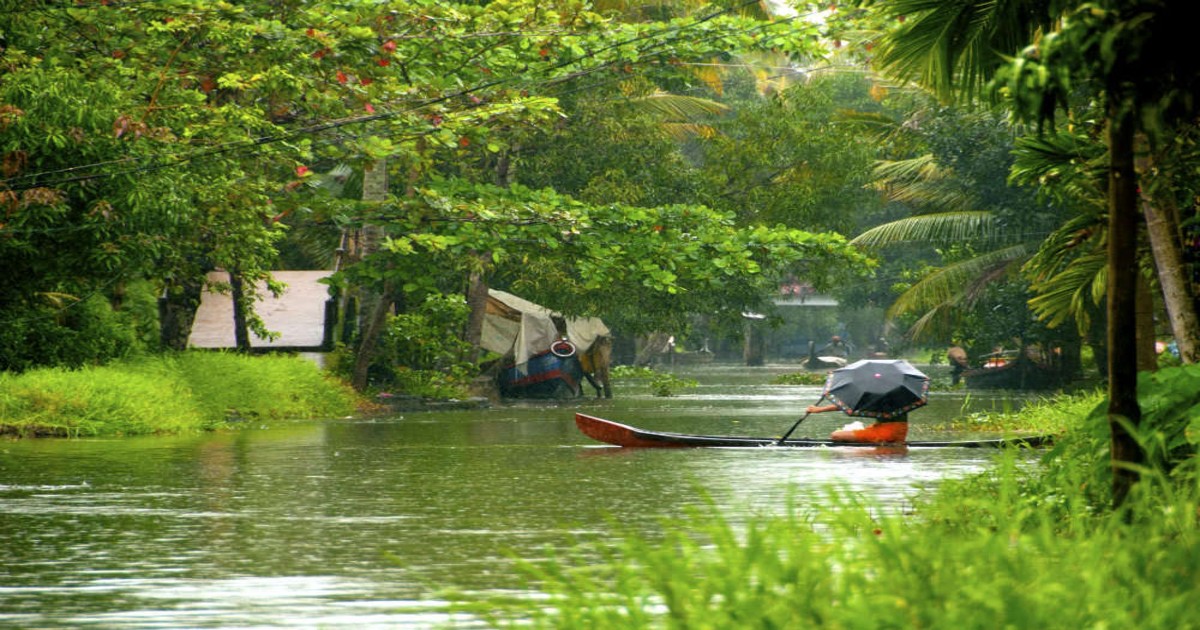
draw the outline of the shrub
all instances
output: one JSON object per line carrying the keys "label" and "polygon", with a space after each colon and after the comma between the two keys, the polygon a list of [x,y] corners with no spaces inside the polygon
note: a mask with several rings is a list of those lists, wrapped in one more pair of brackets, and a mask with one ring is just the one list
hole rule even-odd
{"label": "shrub", "polygon": [[42,366],[58,366],[72,368],[101,364],[157,347],[157,309],[155,299],[148,283],[135,283],[126,288],[121,309],[115,311],[107,298],[98,294],[79,301],[58,295],[53,301],[17,310],[3,310],[6,320],[0,328],[0,371],[19,372]]}
{"label": "shrub", "polygon": [[[392,390],[411,395],[432,398],[465,398],[469,382],[479,369],[465,360],[472,348],[455,333],[465,327],[470,312],[462,296],[429,295],[420,306],[410,312],[389,317],[368,371],[370,386],[380,389]],[[330,369],[343,377],[349,377],[353,369],[353,356],[343,349],[335,353]]]}

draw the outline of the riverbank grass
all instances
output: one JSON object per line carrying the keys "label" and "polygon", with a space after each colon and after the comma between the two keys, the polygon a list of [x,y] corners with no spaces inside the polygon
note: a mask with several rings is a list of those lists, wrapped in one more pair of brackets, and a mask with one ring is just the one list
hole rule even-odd
{"label": "riverbank grass", "polygon": [[1067,525],[1038,511],[1018,491],[1018,466],[1011,466],[992,480],[1000,486],[970,524],[962,518],[949,522],[869,508],[835,492],[821,500],[827,507],[750,518],[748,522],[732,524],[713,509],[666,525],[662,537],[614,534],[614,542],[581,547],[549,561],[526,565],[530,588],[546,594],[546,598],[513,603],[484,617],[496,627],[619,629],[634,628],[742,629],[747,628],[1118,628],[1169,629],[1195,627],[1200,584],[1194,579],[1200,556],[1195,497],[1176,496],[1168,505],[1155,501],[1154,514],[1128,520],[1122,515],[1082,515]]}
{"label": "riverbank grass", "polygon": [[183,433],[210,430],[243,420],[326,417],[350,413],[355,409],[356,397],[346,385],[323,375],[315,364],[294,356],[251,356],[214,352],[190,352],[177,355],[141,358],[77,370],[41,369],[19,374],[0,374],[0,433],[22,436],[102,436]]}

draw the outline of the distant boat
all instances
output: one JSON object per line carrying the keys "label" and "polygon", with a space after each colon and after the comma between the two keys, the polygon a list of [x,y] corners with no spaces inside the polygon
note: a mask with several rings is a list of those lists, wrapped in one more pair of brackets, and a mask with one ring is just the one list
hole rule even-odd
{"label": "distant boat", "polygon": [[961,376],[969,389],[1023,389],[1034,390],[1055,389],[1063,383],[1059,371],[1039,363],[1023,355],[1019,355],[1010,360],[1000,361],[991,361],[983,367],[970,369],[962,372]]}
{"label": "distant boat", "polygon": [[816,356],[815,346],[815,342],[810,340],[808,345],[809,349],[809,355],[804,364],[805,369],[814,370],[834,369],[846,366],[848,360],[844,357],[830,356]]}

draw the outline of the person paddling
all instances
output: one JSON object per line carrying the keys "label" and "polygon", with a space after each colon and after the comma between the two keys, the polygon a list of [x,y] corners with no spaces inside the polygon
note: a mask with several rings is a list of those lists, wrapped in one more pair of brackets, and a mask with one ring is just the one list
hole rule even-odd
{"label": "person paddling", "polygon": [[[908,428],[907,413],[899,413],[885,419],[881,418],[871,425],[866,427],[855,427],[853,423],[833,432],[829,438],[836,442],[861,443],[902,443],[906,440]],[[822,406],[809,406],[806,411],[810,413],[821,413],[842,410],[836,403]]]}

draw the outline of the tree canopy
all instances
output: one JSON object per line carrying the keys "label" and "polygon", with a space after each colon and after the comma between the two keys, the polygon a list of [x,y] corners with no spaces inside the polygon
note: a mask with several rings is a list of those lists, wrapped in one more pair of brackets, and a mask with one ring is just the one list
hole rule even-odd
{"label": "tree canopy", "polygon": [[[487,252],[492,276],[544,296],[558,291],[566,309],[601,310],[620,292],[647,317],[628,323],[636,329],[718,302],[735,310],[762,300],[750,288],[763,289],[782,269],[803,267],[816,277],[835,259],[858,267],[865,260],[836,238],[731,221],[730,214],[664,194],[627,194],[593,176],[574,199],[555,191],[514,188],[527,155],[574,110],[563,109],[572,94],[598,93],[608,84],[642,82],[643,90],[624,100],[658,104],[662,125],[678,124],[688,107],[664,90],[696,80],[686,63],[758,50],[800,59],[821,54],[819,26],[800,15],[763,20],[740,5],[683,8],[655,19],[614,19],[585,3],[508,0],[487,3],[423,2],[72,2],[2,2],[0,14],[0,201],[5,207],[0,259],[20,276],[0,283],[6,345],[27,358],[39,354],[34,339],[50,342],[72,304],[91,294],[110,299],[122,283],[148,277],[169,298],[211,269],[223,268],[243,279],[264,278],[275,263],[278,243],[289,231],[350,229],[376,220],[393,233],[378,257],[347,277],[367,283],[408,268],[403,288],[468,270]],[[367,204],[351,194],[364,166],[384,159],[393,184],[387,202]],[[715,110],[694,99],[692,112]],[[633,188],[653,190],[653,182],[644,180]]]}

